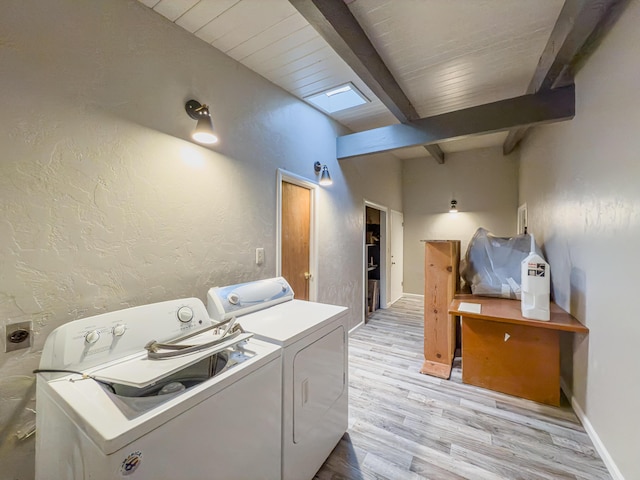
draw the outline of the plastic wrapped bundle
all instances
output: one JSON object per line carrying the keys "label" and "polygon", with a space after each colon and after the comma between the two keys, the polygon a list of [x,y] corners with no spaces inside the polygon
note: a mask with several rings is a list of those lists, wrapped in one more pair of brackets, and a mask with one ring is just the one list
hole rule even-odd
{"label": "plastic wrapped bundle", "polygon": [[521,281],[521,262],[530,254],[531,240],[530,235],[524,234],[509,238],[496,237],[483,228],[479,228],[470,241],[465,257],[462,262],[461,273],[463,279],[470,287],[473,294],[485,296],[520,299]]}

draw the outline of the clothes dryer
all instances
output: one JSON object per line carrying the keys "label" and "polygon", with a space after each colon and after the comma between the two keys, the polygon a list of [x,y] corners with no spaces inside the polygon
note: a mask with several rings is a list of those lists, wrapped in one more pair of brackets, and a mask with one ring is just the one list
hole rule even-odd
{"label": "clothes dryer", "polygon": [[209,289],[207,310],[214,320],[224,321],[235,316],[245,330],[254,334],[256,338],[270,342],[283,348],[282,365],[283,378],[282,455],[282,479],[287,480],[303,480],[312,479],[347,429],[348,417],[348,370],[347,307],[298,300],[294,299],[294,292],[284,278],[280,277],[259,281]]}

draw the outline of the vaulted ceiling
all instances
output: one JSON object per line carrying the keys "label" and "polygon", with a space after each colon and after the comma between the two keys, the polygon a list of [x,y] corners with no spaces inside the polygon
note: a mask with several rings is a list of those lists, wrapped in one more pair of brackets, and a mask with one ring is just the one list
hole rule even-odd
{"label": "vaulted ceiling", "polygon": [[[420,146],[391,142],[379,151],[390,150],[401,159],[431,155],[441,163],[449,152],[502,144],[506,152],[511,151],[525,134],[527,125],[571,118],[572,113],[567,110],[548,112],[547,107],[538,105],[536,96],[524,97],[533,106],[529,116],[501,118],[516,107],[501,101],[568,85],[573,81],[572,74],[628,1],[616,0],[378,0],[139,0],[155,11],[301,99],[351,81],[371,102],[364,105],[337,112],[331,116],[354,132],[364,132],[348,140],[367,144],[366,131],[379,129],[368,138],[380,135],[394,136],[396,131],[381,129],[404,122],[400,127],[412,130],[429,128],[428,135],[416,139]],[[485,120],[496,128],[469,128],[470,122],[482,125]],[[433,136],[433,128],[441,126],[442,118],[449,122]],[[494,107],[484,110],[471,108],[495,103]],[[568,103],[571,99],[567,96],[552,102]],[[365,152],[356,148],[348,153]]]}

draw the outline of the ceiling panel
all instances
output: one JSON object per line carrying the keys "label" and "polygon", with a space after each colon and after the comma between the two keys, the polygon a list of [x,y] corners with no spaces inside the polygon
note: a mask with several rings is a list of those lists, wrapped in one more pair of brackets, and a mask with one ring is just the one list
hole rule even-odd
{"label": "ceiling panel", "polygon": [[[237,4],[241,0],[199,0],[192,7],[184,11],[181,16],[176,19],[175,22],[193,34],[198,31],[230,8]],[[174,0],[161,0],[164,2],[171,2]],[[158,8],[154,7],[154,10],[158,11]]]}
{"label": "ceiling panel", "polygon": [[298,32],[300,34],[304,32],[305,36],[294,34],[278,44],[277,48],[265,48],[268,52],[261,51],[257,54],[244,58],[243,63],[250,68],[259,70],[265,76],[272,72],[282,77],[293,74],[302,68],[315,65],[319,62],[332,56],[333,52],[329,46],[322,39],[315,36],[312,28],[309,26]]}
{"label": "ceiling panel", "polygon": [[294,11],[291,15],[278,22],[268,26],[268,27],[225,52],[234,59],[240,61],[263,48],[272,44],[309,26],[305,19]]}
{"label": "ceiling panel", "polygon": [[[524,94],[564,0],[450,0],[353,0],[346,2],[411,102],[421,116],[430,116]],[[354,132],[399,123],[393,115],[293,6],[286,0],[139,0],[144,4],[299,98],[348,82],[354,83],[372,103],[330,115]],[[445,143],[441,145],[445,152],[501,144],[506,134],[493,134]],[[397,155],[404,159],[407,155],[428,156],[423,147],[401,150]]]}
{"label": "ceiling panel", "polygon": [[174,21],[195,5],[199,0],[159,0],[153,7],[156,11],[169,19],[169,20]]}
{"label": "ceiling panel", "polygon": [[275,2],[260,0],[243,0],[232,6],[195,33],[201,38],[220,50],[226,52],[262,32],[272,25],[277,24],[291,15],[296,13],[295,9],[287,2]]}
{"label": "ceiling panel", "polygon": [[476,0],[472,1],[412,0],[357,0],[349,4],[350,9],[420,115],[428,116],[524,94],[539,58],[563,4],[563,0]]}

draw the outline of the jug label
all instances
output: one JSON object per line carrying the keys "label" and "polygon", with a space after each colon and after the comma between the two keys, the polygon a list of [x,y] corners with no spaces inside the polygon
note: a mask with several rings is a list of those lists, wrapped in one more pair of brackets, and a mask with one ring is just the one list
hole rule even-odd
{"label": "jug label", "polygon": [[544,263],[528,263],[528,276],[543,277],[545,277],[546,268],[546,264]]}

